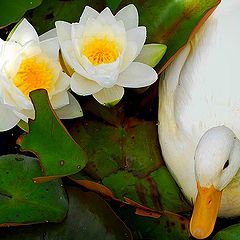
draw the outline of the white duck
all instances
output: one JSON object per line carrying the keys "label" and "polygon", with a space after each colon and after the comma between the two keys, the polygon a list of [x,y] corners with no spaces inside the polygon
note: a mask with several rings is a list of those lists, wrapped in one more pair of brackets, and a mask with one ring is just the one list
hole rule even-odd
{"label": "white duck", "polygon": [[228,217],[240,216],[240,111],[240,0],[223,0],[194,38],[183,51],[168,68],[160,85],[159,110],[159,137],[163,155],[167,165],[178,184],[189,201],[195,202],[194,209],[190,225],[190,230],[193,236],[200,239],[206,238],[212,232],[217,216]]}

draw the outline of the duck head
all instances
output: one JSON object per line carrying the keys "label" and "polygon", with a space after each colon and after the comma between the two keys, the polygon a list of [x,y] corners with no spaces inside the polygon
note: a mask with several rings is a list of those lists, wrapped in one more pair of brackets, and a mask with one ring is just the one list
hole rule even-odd
{"label": "duck head", "polygon": [[232,130],[224,126],[218,126],[210,129],[203,135],[198,144],[195,153],[195,173],[198,192],[190,224],[190,230],[192,235],[196,238],[203,239],[209,236],[213,230],[220,206],[222,193],[225,187],[229,184],[236,174],[240,167],[240,142]]}

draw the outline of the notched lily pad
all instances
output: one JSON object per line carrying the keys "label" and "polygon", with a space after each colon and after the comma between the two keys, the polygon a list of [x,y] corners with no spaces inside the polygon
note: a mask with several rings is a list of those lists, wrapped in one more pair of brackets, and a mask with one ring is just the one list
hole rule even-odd
{"label": "notched lily pad", "polygon": [[40,173],[38,162],[36,158],[27,157],[23,155],[6,155],[0,157],[0,226],[8,226],[26,224],[45,222],[59,222],[63,220],[68,210],[68,201],[60,180],[55,180],[48,183],[37,184],[33,183],[32,178]]}
{"label": "notched lily pad", "polygon": [[47,181],[55,178],[73,174],[81,170],[86,165],[86,158],[84,150],[75,142],[56,115],[49,102],[48,95],[46,90],[41,89],[31,92],[30,95],[32,101],[35,109],[35,120],[31,121],[30,120],[29,133],[23,134],[18,142],[20,142],[21,150],[33,152],[38,158],[40,162],[42,174],[43,177],[34,176],[35,182]]}

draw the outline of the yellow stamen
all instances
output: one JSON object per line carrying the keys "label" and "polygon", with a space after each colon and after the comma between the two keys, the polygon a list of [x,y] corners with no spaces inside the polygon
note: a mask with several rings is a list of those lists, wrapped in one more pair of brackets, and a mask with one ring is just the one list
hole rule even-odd
{"label": "yellow stamen", "polygon": [[97,65],[105,63],[111,63],[115,61],[119,56],[122,50],[118,45],[119,44],[115,41],[106,37],[102,38],[92,38],[84,43],[82,50],[82,52],[89,60],[93,65]]}
{"label": "yellow stamen", "polygon": [[20,65],[19,69],[14,79],[14,83],[22,92],[26,97],[29,97],[29,93],[34,90],[39,89],[45,89],[49,92],[52,90],[53,86],[54,70],[50,66],[48,59],[43,58],[34,56],[34,57],[24,59]]}

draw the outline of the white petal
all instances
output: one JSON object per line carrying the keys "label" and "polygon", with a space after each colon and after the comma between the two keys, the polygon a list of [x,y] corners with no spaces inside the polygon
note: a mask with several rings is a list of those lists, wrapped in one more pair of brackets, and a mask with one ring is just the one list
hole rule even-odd
{"label": "white petal", "polygon": [[87,74],[85,70],[81,65],[75,55],[72,42],[71,40],[66,40],[68,41],[64,41],[61,46],[61,52],[64,60],[69,66],[72,69],[76,72],[80,73],[78,74],[85,76],[86,78],[88,74]]}
{"label": "white petal", "polygon": [[23,19],[21,23],[18,25],[16,29],[13,33],[9,40],[18,42],[19,43],[22,45],[23,45],[30,41],[34,41],[39,42],[39,38],[37,33],[33,26],[25,19]]}
{"label": "white petal", "polygon": [[26,117],[34,120],[35,118],[35,112],[34,108],[30,109],[23,109],[21,112],[26,116],[28,116]]}
{"label": "white petal", "polygon": [[55,89],[53,93],[54,95],[68,89],[68,88],[70,84],[70,77],[66,74],[62,72],[59,75],[59,77],[55,84]]}
{"label": "white petal", "polygon": [[72,43],[71,43],[73,46],[74,52],[76,57],[79,59],[81,55],[80,56],[81,50],[81,43],[85,29],[86,28],[82,25],[78,23],[73,23],[72,26],[71,31],[71,35]]}
{"label": "white petal", "polygon": [[88,78],[88,74],[89,75],[79,62],[78,62],[76,58],[72,57],[70,58],[71,64],[71,66],[75,72],[76,72],[80,75],[85,76],[83,77]]}
{"label": "white petal", "polygon": [[167,49],[167,46],[163,44],[147,44],[143,46],[142,50],[135,60],[136,62],[140,62],[148,65],[152,67],[154,67],[157,65],[164,55]]}
{"label": "white petal", "polygon": [[83,56],[81,61],[82,65],[86,71],[88,73],[86,74],[80,74],[83,76],[87,78],[88,79],[95,81],[100,85],[103,87],[108,87],[106,88],[112,87],[116,83],[119,72],[120,59],[117,59],[115,62],[106,64],[100,64],[96,66],[92,65],[88,59],[84,56]]}
{"label": "white petal", "polygon": [[52,99],[51,97],[50,101],[54,109],[62,108],[64,106],[69,104],[69,99],[67,91],[64,91],[52,96]]}
{"label": "white petal", "polygon": [[5,131],[10,129],[14,127],[20,120],[13,112],[13,111],[2,104],[0,104],[0,131]]}
{"label": "white petal", "polygon": [[125,71],[120,74],[118,80],[117,85],[125,87],[134,88],[145,87],[150,85],[156,81],[158,77],[158,76],[154,69],[149,66],[142,63],[134,62],[125,70]]}
{"label": "white petal", "polygon": [[19,118],[25,122],[28,123],[28,119],[31,118],[31,119],[35,119],[35,113],[34,109],[29,110],[25,109],[20,110],[22,111],[14,111],[14,112],[18,118]]}
{"label": "white petal", "polygon": [[124,71],[133,61],[136,57],[138,49],[136,43],[134,42],[128,42],[127,46],[123,55],[123,60],[121,65],[120,72]]}
{"label": "white petal", "polygon": [[45,40],[49,40],[48,39],[57,37],[57,33],[56,28],[54,28],[50,30],[39,36],[39,38],[40,42]]}
{"label": "white petal", "polygon": [[124,24],[126,30],[133,29],[131,28],[136,28],[138,25],[138,12],[136,8],[133,4],[130,4],[121,9],[115,16],[116,20],[118,21],[122,20]]}
{"label": "white petal", "polygon": [[[20,64],[22,60],[21,55],[21,48],[20,44],[13,42],[6,42],[6,43],[3,47],[1,57],[2,57],[0,65],[1,65],[1,70],[3,70],[4,69],[6,75],[10,78],[14,77],[18,70]],[[3,69],[2,68],[3,66]]]}
{"label": "white petal", "polygon": [[5,78],[1,78],[2,88],[3,97],[4,103],[14,107],[16,106],[20,108],[21,109],[32,109],[33,106],[32,105],[31,101],[27,99],[19,89],[11,82]]}
{"label": "white petal", "polygon": [[94,9],[88,6],[86,6],[80,18],[79,23],[83,24],[84,26],[89,18],[96,19],[98,17],[99,13]]}
{"label": "white petal", "polygon": [[144,44],[146,40],[146,28],[142,26],[140,27],[139,27],[132,29],[128,31],[127,32],[127,41],[132,42],[132,41],[136,43],[137,45],[138,50],[137,51],[137,55],[139,54],[142,49]]}
{"label": "white petal", "polygon": [[2,52],[4,45],[5,41],[0,38],[0,54]]}
{"label": "white petal", "polygon": [[92,80],[88,80],[88,79],[76,73],[74,73],[71,78],[71,80],[70,85],[72,90],[76,93],[84,96],[93,94],[101,90],[102,88],[101,86],[96,83],[96,82]]}
{"label": "white petal", "polygon": [[105,88],[98,92],[94,94],[93,95],[96,100],[100,103],[107,106],[113,106],[117,104],[120,101],[124,94],[124,88],[116,85],[111,88]]}
{"label": "white petal", "polygon": [[68,92],[69,98],[69,104],[61,108],[57,109],[56,108],[56,112],[59,118],[62,119],[71,119],[84,116],[80,105],[76,99],[75,99],[73,95]]}
{"label": "white petal", "polygon": [[116,20],[111,11],[108,7],[104,9],[99,15],[96,20],[97,21],[103,24],[111,25],[112,24],[116,23]]}
{"label": "white petal", "polygon": [[72,59],[73,57],[71,56],[74,56],[74,50],[72,46],[72,42],[71,40],[67,40],[62,43],[60,42],[61,49],[61,53],[64,60],[72,69],[74,68],[72,62],[71,58]]}
{"label": "white petal", "polygon": [[21,54],[26,58],[26,57],[30,57],[29,58],[37,55],[41,53],[41,49],[39,43],[37,43],[34,41],[30,41],[24,45],[21,50]]}
{"label": "white petal", "polygon": [[56,38],[50,38],[52,39],[45,40],[41,42],[40,43],[41,50],[48,56],[53,59],[57,61],[58,61],[59,55],[59,46],[58,39]]}
{"label": "white petal", "polygon": [[57,34],[60,44],[60,46],[63,41],[70,40],[71,38],[71,24],[67,22],[61,21],[56,21],[55,23]]}

